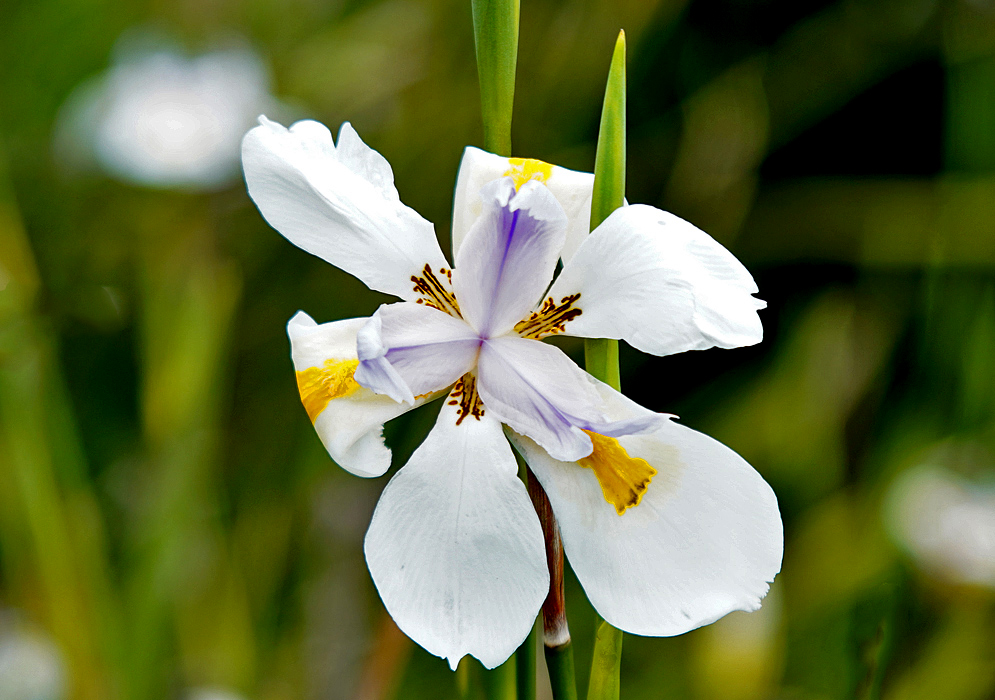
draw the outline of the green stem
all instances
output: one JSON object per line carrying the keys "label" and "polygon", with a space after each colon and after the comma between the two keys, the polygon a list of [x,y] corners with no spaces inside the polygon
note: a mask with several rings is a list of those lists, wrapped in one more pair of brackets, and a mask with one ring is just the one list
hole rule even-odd
{"label": "green stem", "polygon": [[480,87],[485,149],[499,155],[511,156],[511,129],[517,62],[519,27],[519,0],[472,0],[472,9],[477,62]]}
{"label": "green stem", "polygon": [[538,619],[530,634],[516,652],[515,658],[516,662],[517,692],[518,700],[536,700],[536,680],[537,666],[536,661],[538,630]]}
{"label": "green stem", "polygon": [[[626,97],[625,56],[625,31],[619,33],[613,54],[607,82],[597,147],[591,219],[592,230],[624,203],[626,131],[625,120]],[[597,628],[587,700],[617,700],[619,696],[622,632],[601,620]],[[619,391],[620,383],[617,340],[591,339],[585,341],[585,362],[588,373]]]}
{"label": "green stem", "polygon": [[585,354],[585,366],[588,373],[616,389],[620,391],[619,357],[618,341],[610,339],[587,339],[584,346]]}
{"label": "green stem", "polygon": [[484,695],[486,700],[516,700],[517,690],[516,657],[512,656],[505,663],[490,671],[482,671]]}
{"label": "green stem", "polygon": [[568,642],[556,647],[544,647],[546,664],[549,674],[553,697],[557,700],[577,700],[577,694],[575,676],[575,668],[572,644]]}
{"label": "green stem", "polygon": [[459,662],[455,674],[457,696],[459,700],[470,700],[471,694],[471,682],[470,678],[472,661],[470,657],[464,656]]}

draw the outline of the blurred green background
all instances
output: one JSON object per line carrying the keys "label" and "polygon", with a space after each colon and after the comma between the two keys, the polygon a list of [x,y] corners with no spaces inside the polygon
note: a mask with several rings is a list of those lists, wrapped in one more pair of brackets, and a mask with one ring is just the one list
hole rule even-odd
{"label": "blurred green background", "polygon": [[[444,663],[412,645],[387,619],[362,559],[362,537],[385,478],[353,478],[330,462],[298,401],[284,325],[301,308],[320,322],[371,313],[385,298],[283,240],[258,215],[237,175],[210,187],[133,184],[118,170],[82,165],[60,144],[77,87],[115,65],[125,35],[164,34],[190,57],[232,43],[258,52],[281,118],[314,117],[335,129],[346,119],[392,163],[400,196],[448,236],[453,184],[463,146],[483,141],[468,0],[2,0],[0,24],[0,700],[430,699],[456,697],[455,681]],[[604,80],[616,32],[623,26],[629,37],[628,200],[661,206],[689,219],[731,248],[755,274],[765,300],[765,341],[757,347],[650,359],[623,347],[623,387],[633,398],[726,442],[749,460],[778,492],[786,530],[785,566],[762,609],[673,639],[625,638],[623,698],[729,700],[858,698],[980,700],[995,698],[995,6],[991,0],[523,0],[514,139],[516,154],[591,171]],[[595,616],[572,578],[567,596],[583,694]],[[428,408],[387,425],[397,468],[435,418]]]}

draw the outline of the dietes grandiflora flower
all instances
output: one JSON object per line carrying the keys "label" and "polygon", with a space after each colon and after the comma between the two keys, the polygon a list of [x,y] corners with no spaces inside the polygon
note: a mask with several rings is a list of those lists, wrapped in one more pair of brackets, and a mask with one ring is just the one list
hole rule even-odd
{"label": "dietes grandiflora flower", "polygon": [[243,166],[250,195],[267,221],[293,243],[401,301],[382,305],[372,316],[318,324],[301,311],[287,324],[300,395],[321,440],[336,463],[360,477],[382,476],[391,463],[382,436],[383,423],[439,396],[446,396],[431,434],[384,488],[365,539],[366,561],[384,604],[400,628],[431,653],[447,658],[453,668],[466,653],[492,668],[506,660],[528,635],[549,587],[541,527],[518,472],[510,441],[527,461],[549,497],[560,526],[565,553],[594,607],[609,623],[634,634],[669,637],[711,622],[731,611],[756,609],[781,565],[782,528],[775,495],[758,473],[729,447],[644,408],[584,372],[559,349],[541,340],[554,334],[621,339],[652,355],[758,343],[762,335],[755,281],[737,259],[705,233],[669,213],[642,204],[622,207],[588,235],[593,177],[533,160],[507,159],[468,147],[459,172],[453,225],[454,265],[445,260],[431,224],[400,201],[387,160],[364,143],[347,122],[334,143],[328,128],[311,120],[285,128],[264,118],[243,141]]}

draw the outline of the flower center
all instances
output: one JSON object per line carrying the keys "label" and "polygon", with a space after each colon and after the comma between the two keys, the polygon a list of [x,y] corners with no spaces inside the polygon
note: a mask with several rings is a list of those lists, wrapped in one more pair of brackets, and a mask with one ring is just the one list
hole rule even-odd
{"label": "flower center", "polygon": [[359,360],[345,360],[327,359],[322,367],[313,367],[297,372],[296,376],[300,397],[312,423],[333,399],[349,396],[361,388],[354,376],[359,364]]}
{"label": "flower center", "polygon": [[630,457],[617,439],[584,430],[592,439],[594,449],[590,455],[579,460],[577,464],[593,470],[600,484],[606,501],[614,506],[619,516],[623,515],[628,508],[637,506],[657,471],[646,460]]}
{"label": "flower center", "polygon": [[511,176],[513,179],[516,190],[520,189],[522,185],[531,180],[536,180],[545,184],[552,174],[552,165],[540,160],[535,159],[517,158],[509,158],[508,160],[511,167],[507,171],[503,173],[504,177]]}

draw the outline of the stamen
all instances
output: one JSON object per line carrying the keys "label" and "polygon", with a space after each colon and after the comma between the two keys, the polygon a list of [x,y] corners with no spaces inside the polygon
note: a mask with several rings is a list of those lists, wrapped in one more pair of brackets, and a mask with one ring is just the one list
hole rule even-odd
{"label": "stamen", "polygon": [[527,182],[531,180],[536,180],[544,184],[551,177],[552,171],[552,165],[537,159],[513,158],[508,158],[511,167],[502,175],[506,177],[509,176],[513,178],[516,191]]}
{"label": "stamen", "polygon": [[359,364],[359,360],[345,360],[327,359],[322,367],[312,367],[296,373],[297,384],[302,402],[312,423],[333,399],[345,397],[359,390],[360,386],[353,377]]}
{"label": "stamen", "polygon": [[415,303],[423,304],[444,312],[454,317],[461,318],[461,314],[455,296],[451,290],[452,271],[446,268],[440,268],[438,273],[446,278],[446,285],[435,275],[430,265],[426,264],[421,276],[412,275],[411,280],[414,284],[413,291],[417,292],[422,295]]}
{"label": "stamen", "polygon": [[476,378],[474,374],[468,372],[456,382],[450,396],[449,405],[459,406],[456,426],[460,425],[467,416],[471,415],[479,421],[484,414],[484,407],[476,389]]}
{"label": "stamen", "polygon": [[518,323],[513,329],[522,337],[536,339],[565,332],[565,324],[581,314],[582,310],[573,306],[581,295],[577,293],[562,298],[558,305],[552,297],[547,298],[540,309]]}
{"label": "stamen", "polygon": [[577,461],[581,466],[592,469],[597,477],[607,502],[613,505],[620,516],[629,508],[639,504],[657,470],[643,459],[630,457],[617,439],[584,430],[592,439],[594,449],[590,455]]}

